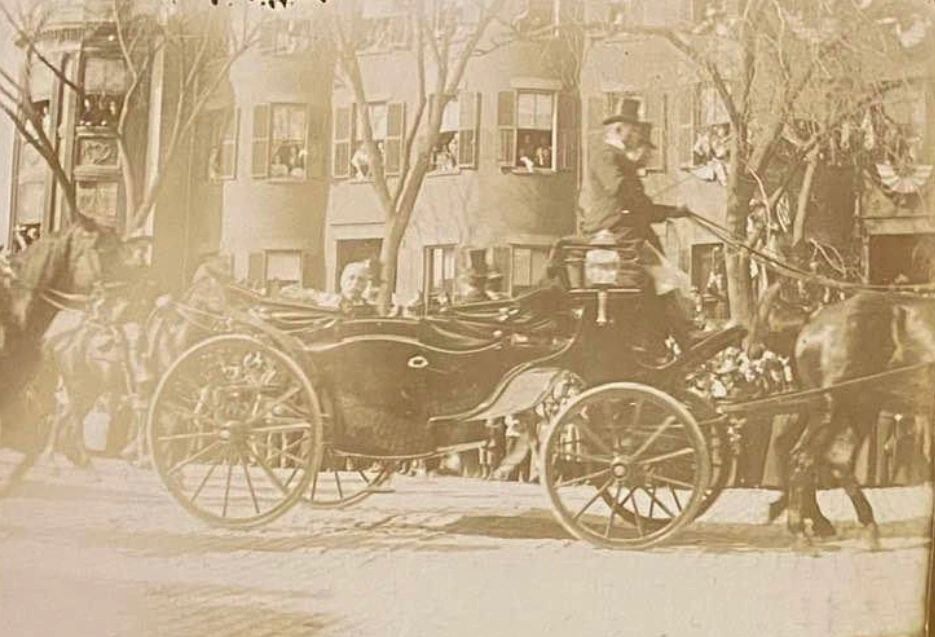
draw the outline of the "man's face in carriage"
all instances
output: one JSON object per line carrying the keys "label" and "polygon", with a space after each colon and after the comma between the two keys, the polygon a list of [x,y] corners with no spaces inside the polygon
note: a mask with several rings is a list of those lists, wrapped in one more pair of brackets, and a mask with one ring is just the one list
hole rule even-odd
{"label": "man's face in carriage", "polygon": [[362,300],[370,282],[369,272],[364,264],[351,264],[346,269],[341,282],[341,293],[344,298],[352,302],[358,302]]}

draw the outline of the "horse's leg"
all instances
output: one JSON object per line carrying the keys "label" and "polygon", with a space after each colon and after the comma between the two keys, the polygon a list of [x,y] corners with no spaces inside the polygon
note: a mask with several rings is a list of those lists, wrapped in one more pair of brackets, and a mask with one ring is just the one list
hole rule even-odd
{"label": "horse's leg", "polygon": [[878,412],[872,410],[860,413],[856,409],[851,411],[849,425],[837,434],[826,452],[824,459],[828,464],[834,477],[839,483],[851,501],[854,507],[858,521],[864,528],[864,536],[872,550],[880,549],[879,531],[872,508],[854,473],[854,462],[863,441],[878,418]]}
{"label": "horse's leg", "polygon": [[774,439],[774,451],[779,459],[780,473],[780,480],[783,491],[778,498],[769,504],[768,523],[774,522],[786,509],[788,505],[788,491],[790,468],[789,464],[793,451],[807,429],[810,414],[804,410],[797,413],[795,421],[787,425],[785,430]]}
{"label": "horse's leg", "polygon": [[820,533],[827,536],[829,528],[833,535],[833,527],[817,506],[816,483],[818,462],[845,421],[838,404],[833,402],[829,413],[820,423],[807,427],[792,456],[792,468],[789,480],[788,527],[799,539],[810,545],[812,537]]}

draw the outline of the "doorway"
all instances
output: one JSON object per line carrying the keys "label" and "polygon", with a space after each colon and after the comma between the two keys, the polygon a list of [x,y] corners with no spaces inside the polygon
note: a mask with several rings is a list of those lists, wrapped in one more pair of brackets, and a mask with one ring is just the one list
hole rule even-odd
{"label": "doorway", "polygon": [[929,233],[920,234],[880,235],[870,236],[868,267],[870,283],[883,285],[896,284],[920,284],[932,282],[935,278],[935,234]]}

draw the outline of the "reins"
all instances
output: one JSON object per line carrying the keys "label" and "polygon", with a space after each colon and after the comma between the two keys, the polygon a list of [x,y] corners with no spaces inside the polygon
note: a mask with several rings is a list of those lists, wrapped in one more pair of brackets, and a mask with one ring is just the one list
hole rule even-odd
{"label": "reins", "polygon": [[863,292],[879,294],[904,296],[932,300],[935,296],[935,283],[911,285],[883,285],[846,281],[807,271],[800,268],[779,257],[751,246],[744,240],[739,238],[726,228],[693,212],[688,212],[688,218],[696,224],[729,246],[747,252],[754,261],[787,278],[806,283],[814,284],[846,292]]}

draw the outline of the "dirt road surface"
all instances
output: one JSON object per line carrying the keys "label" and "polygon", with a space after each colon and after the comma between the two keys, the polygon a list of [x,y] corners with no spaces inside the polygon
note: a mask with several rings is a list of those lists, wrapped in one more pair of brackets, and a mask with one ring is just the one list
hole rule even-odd
{"label": "dirt road surface", "polygon": [[[95,480],[73,469],[36,469],[17,492],[0,503],[0,633],[8,637],[31,635],[227,635],[498,636],[502,635],[683,637],[692,635],[892,637],[921,634],[931,495],[928,487],[870,491],[881,526],[883,549],[873,553],[861,542],[850,508],[840,492],[822,494],[822,504],[843,532],[813,555],[795,551],[781,524],[762,524],[771,492],[728,491],[704,518],[664,548],[637,552],[610,552],[570,539],[552,518],[540,486],[449,478],[393,477],[393,493],[375,495],[351,510],[313,511],[302,506],[263,530],[240,532],[213,530],[192,519],[171,501],[152,472],[101,460]],[[0,476],[8,473],[13,455],[0,456]]]}

